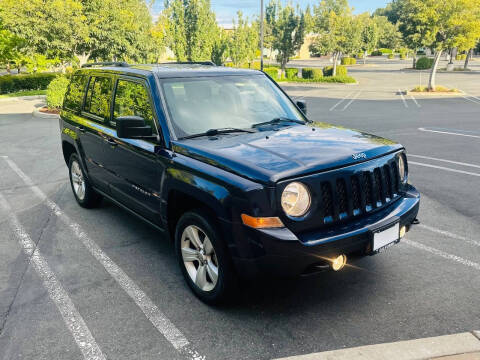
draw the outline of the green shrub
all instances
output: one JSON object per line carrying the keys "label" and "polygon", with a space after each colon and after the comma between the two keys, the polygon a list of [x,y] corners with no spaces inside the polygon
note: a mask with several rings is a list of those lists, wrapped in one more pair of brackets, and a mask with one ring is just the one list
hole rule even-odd
{"label": "green shrub", "polygon": [[392,53],[390,54],[388,54],[388,59],[394,59],[395,57],[396,56]]}
{"label": "green shrub", "polygon": [[[346,67],[341,65],[337,65],[336,70],[336,76],[347,76],[348,72],[347,68]],[[327,66],[323,68],[323,74],[325,77],[332,76],[333,72],[333,66]]]}
{"label": "green shrub", "polygon": [[344,65],[355,65],[356,63],[356,59],[352,57],[343,57],[341,60],[341,64]]}
{"label": "green shrub", "polygon": [[457,54],[455,58],[457,60],[466,60],[467,54]]}
{"label": "green shrub", "polygon": [[372,56],[381,56],[383,55],[382,51],[378,50],[376,50],[372,52],[371,55]]}
{"label": "green shrub", "polygon": [[279,68],[275,67],[270,67],[268,68],[264,68],[264,72],[269,75],[269,76],[275,80],[279,80]]}
{"label": "green shrub", "polygon": [[343,75],[341,76],[335,76],[323,77],[321,81],[321,82],[332,83],[356,83],[356,80],[349,76]]}
{"label": "green shrub", "polygon": [[65,76],[61,75],[51,81],[47,88],[46,99],[47,105],[49,109],[59,109],[62,107],[65,94],[67,87],[69,83],[69,79]]}
{"label": "green shrub", "polygon": [[426,69],[430,69],[433,65],[434,60],[430,58],[426,57],[422,57],[416,61],[416,69],[422,70]]}
{"label": "green shrub", "polygon": [[290,80],[293,79],[297,78],[299,70],[296,68],[286,68],[285,71],[286,78]]}
{"label": "green shrub", "polygon": [[303,68],[302,71],[302,78],[306,79],[317,80],[321,79],[323,77],[323,73],[322,69],[318,68]]}
{"label": "green shrub", "polygon": [[25,90],[42,90],[46,89],[48,85],[56,76],[56,74],[50,73],[39,73],[37,74],[28,74],[10,75],[6,75],[0,76],[0,94],[5,94],[7,93]]}
{"label": "green shrub", "polygon": [[406,53],[400,53],[400,58],[401,60],[405,60],[407,57]]}
{"label": "green shrub", "polygon": [[355,55],[357,59],[363,59],[365,55],[363,52],[360,52]]}
{"label": "green shrub", "polygon": [[379,49],[378,50],[378,51],[385,55],[392,54],[393,52],[393,50],[391,49],[385,48],[381,48]]}

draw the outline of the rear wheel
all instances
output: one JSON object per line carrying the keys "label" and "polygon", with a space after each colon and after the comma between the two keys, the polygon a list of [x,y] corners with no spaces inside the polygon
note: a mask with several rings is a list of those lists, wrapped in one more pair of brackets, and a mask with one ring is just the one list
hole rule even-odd
{"label": "rear wheel", "polygon": [[81,166],[78,156],[75,153],[70,156],[69,167],[69,174],[71,186],[76,200],[79,205],[85,208],[90,208],[98,206],[100,202],[102,197],[93,189],[85,175]]}
{"label": "rear wheel", "polygon": [[203,301],[210,304],[217,304],[228,300],[236,288],[236,279],[231,262],[225,245],[221,238],[213,220],[208,216],[197,210],[185,213],[180,219],[177,224],[175,236],[176,250],[181,269],[187,283],[194,293],[198,297]]}

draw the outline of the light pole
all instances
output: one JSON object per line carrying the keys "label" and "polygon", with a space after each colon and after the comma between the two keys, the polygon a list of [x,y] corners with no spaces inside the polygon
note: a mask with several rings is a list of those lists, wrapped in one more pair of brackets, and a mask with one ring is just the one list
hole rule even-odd
{"label": "light pole", "polygon": [[261,71],[263,71],[264,51],[264,43],[263,45],[264,39],[264,1],[262,0],[260,2],[261,6],[260,23],[260,39],[261,61],[260,68],[261,66]]}

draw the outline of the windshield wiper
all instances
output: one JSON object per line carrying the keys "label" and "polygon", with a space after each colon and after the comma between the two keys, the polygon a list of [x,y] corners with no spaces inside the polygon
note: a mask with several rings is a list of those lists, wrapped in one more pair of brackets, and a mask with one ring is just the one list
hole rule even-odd
{"label": "windshield wiper", "polygon": [[252,125],[252,128],[255,128],[263,126],[272,125],[281,123],[285,123],[292,122],[300,124],[305,124],[305,122],[301,120],[296,119],[292,119],[284,117],[278,117],[268,121],[259,123]]}
{"label": "windshield wiper", "polygon": [[188,139],[206,136],[213,136],[221,134],[226,134],[238,132],[251,133],[255,132],[254,131],[246,129],[234,128],[219,128],[217,129],[210,129],[203,133],[196,134],[192,135],[190,135],[180,138],[181,139]]}

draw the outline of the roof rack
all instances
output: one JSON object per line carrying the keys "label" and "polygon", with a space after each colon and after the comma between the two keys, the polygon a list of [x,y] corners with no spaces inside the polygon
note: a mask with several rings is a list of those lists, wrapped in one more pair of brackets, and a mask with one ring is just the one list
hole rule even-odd
{"label": "roof rack", "polygon": [[196,62],[170,62],[160,63],[161,65],[168,64],[187,64],[185,65],[192,64],[203,65],[212,66],[216,66],[216,64],[214,62],[210,61],[200,61]]}
{"label": "roof rack", "polygon": [[125,62],[96,62],[94,63],[88,63],[81,66],[83,68],[99,66],[112,66],[123,67],[127,67],[131,66],[127,63]]}

